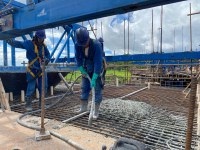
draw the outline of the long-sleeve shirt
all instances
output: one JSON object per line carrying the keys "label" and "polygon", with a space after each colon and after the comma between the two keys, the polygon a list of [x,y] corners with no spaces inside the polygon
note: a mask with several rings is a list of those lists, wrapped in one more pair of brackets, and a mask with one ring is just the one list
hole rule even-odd
{"label": "long-sleeve shirt", "polygon": [[[82,66],[87,69],[86,70],[87,72],[92,70],[93,73],[100,74],[102,69],[102,55],[103,57],[102,51],[102,47],[99,41],[97,40],[90,39],[89,43],[88,56],[85,56],[85,48],[77,45],[76,43],[75,48],[76,50],[75,55],[78,67]],[[88,69],[89,68],[91,69]]]}
{"label": "long-sleeve shirt", "polygon": [[[37,53],[35,51],[35,47],[32,41],[31,40],[27,40],[22,42],[23,41],[18,41],[14,40],[11,42],[9,42],[10,45],[14,47],[19,48],[26,49],[26,56],[30,64],[37,56]],[[44,45],[37,46],[38,50],[39,57],[42,59],[43,57],[42,52],[43,47],[44,49],[44,58],[49,59],[50,59],[50,54],[46,45],[42,44]],[[33,65],[35,67],[39,67],[40,69],[40,63],[37,59]]]}

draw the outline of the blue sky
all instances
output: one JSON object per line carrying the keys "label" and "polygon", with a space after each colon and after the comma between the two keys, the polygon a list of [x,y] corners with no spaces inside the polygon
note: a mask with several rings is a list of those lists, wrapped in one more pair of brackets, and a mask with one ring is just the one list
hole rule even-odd
{"label": "blue sky", "polygon": [[[190,46],[189,25],[189,18],[187,15],[189,12],[189,3],[192,3],[192,12],[200,12],[200,5],[199,0],[190,0],[182,2],[163,6],[163,52],[173,52],[188,51]],[[158,51],[160,42],[160,7],[153,8],[142,10],[129,13],[130,19],[130,29],[129,36],[130,34],[129,46],[129,50],[130,54],[144,54],[152,52],[151,41],[151,14],[153,9],[154,13],[154,51]],[[105,49],[106,55],[114,55],[114,51],[116,55],[124,54],[124,18],[126,23],[126,30],[125,51],[127,54],[128,48],[128,34],[127,27],[128,19],[128,14],[123,14],[102,18],[97,18],[97,25],[96,24],[96,20],[92,20],[90,21],[94,28],[97,26],[97,32],[96,30],[97,37],[103,36],[104,40]],[[199,28],[200,24],[200,14],[192,17],[193,47],[193,51],[200,50],[200,32]],[[46,29],[47,37],[46,42],[51,52],[53,46],[52,29]],[[17,49],[17,63],[20,64],[23,60],[27,61],[25,57],[25,51]],[[54,33],[54,47],[63,31],[60,27],[59,29],[53,29]],[[0,66],[2,63],[2,44],[0,41]],[[71,56],[74,56],[74,47],[72,41],[70,46],[71,52]],[[87,21],[83,23],[90,31],[90,27]],[[10,49],[8,49],[8,53],[9,63],[10,65]],[[90,32],[90,36],[94,38],[93,32]],[[66,51],[64,51],[62,57],[66,56]],[[102,29],[102,34],[101,31],[101,21],[103,26]],[[64,43],[62,42],[59,48],[60,49]],[[182,33],[183,35],[183,45],[182,42]],[[23,1],[19,0],[17,1]]]}

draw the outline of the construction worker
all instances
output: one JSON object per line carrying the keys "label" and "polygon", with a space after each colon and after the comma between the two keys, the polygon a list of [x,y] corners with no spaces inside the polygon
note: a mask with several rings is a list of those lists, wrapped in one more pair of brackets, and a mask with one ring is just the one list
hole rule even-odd
{"label": "construction worker", "polygon": [[[95,110],[93,115],[93,119],[97,119],[99,115],[99,110],[100,104],[102,100],[102,85],[100,76],[102,69],[102,60],[103,62],[102,53],[102,48],[100,43],[98,40],[94,40],[89,37],[89,33],[86,28],[82,27],[81,27],[76,30],[75,36],[76,34],[76,42],[75,47],[76,51],[75,55],[78,67],[82,74],[82,86],[81,103],[80,110],[77,112],[80,113],[86,111],[87,111],[88,101],[89,95],[91,88],[95,88]],[[91,84],[87,77],[88,75],[91,79]]]}
{"label": "construction worker", "polygon": [[[38,30],[40,31],[36,31],[35,35],[32,40],[21,41],[11,40],[7,40],[7,43],[14,47],[19,48],[26,49],[26,56],[28,60],[27,74],[26,75],[27,80],[28,84],[26,94],[26,103],[25,107],[26,111],[32,111],[32,103],[31,96],[34,92],[35,90],[36,82],[37,80],[39,92],[40,95],[39,100],[39,108],[41,108],[41,104],[42,84],[42,75],[41,62],[44,61],[46,66],[49,63],[50,59],[50,54],[47,47],[44,43],[44,41],[46,37],[45,30]],[[47,75],[45,72],[45,91],[47,91]]]}

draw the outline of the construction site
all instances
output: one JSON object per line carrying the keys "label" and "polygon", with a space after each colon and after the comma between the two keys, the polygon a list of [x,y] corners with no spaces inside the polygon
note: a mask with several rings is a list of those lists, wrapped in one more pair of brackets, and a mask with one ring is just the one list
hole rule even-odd
{"label": "construction site", "polygon": [[[71,0],[67,3],[63,0],[28,0],[24,3],[16,0],[0,0],[0,53],[3,64],[0,63],[0,100],[1,104],[0,113],[0,150],[123,150],[200,150],[200,110],[199,106],[200,98],[200,50],[193,51],[192,26],[192,17],[200,14],[192,11],[193,2],[181,0],[134,0],[108,1],[89,0],[86,4],[79,0]],[[123,54],[114,50],[113,55],[105,54],[106,68],[100,76],[102,87],[102,98],[98,110],[98,117],[95,118],[98,81],[98,77],[95,81],[95,86],[93,86],[93,76],[83,73],[79,66],[79,56],[69,56],[78,51],[77,45],[78,39],[77,31],[83,27],[88,31],[90,36],[97,39],[97,19],[110,16],[148,9],[149,8],[159,7],[160,13],[159,39],[157,49],[154,43],[154,32],[153,9],[151,15],[151,36],[150,41],[151,53],[143,53],[131,54],[131,49],[129,45],[129,24],[129,14],[127,22],[123,20],[121,24],[124,30],[123,45]],[[163,44],[162,26],[163,16],[163,6],[187,2],[190,11],[184,16],[189,20],[189,45],[187,51],[164,52],[165,44]],[[19,49],[28,49],[24,46],[13,46],[15,41],[33,41],[38,31],[46,29],[46,41],[50,40],[53,45],[49,55],[49,61],[46,65],[47,58],[43,61],[39,61],[39,54],[34,60],[40,62],[40,75],[34,79],[34,92],[29,95],[30,83],[27,77],[31,64],[28,54],[21,60],[21,54]],[[88,79],[90,89],[88,101],[85,111],[81,112],[83,102],[84,78]],[[55,39],[58,29],[60,33],[57,42]],[[103,38],[103,31],[101,22],[100,33]],[[50,42],[46,42],[46,47],[50,47]],[[36,49],[35,43],[32,48],[35,53]],[[128,36],[128,41],[125,41],[126,32]],[[31,98],[31,105],[26,106]],[[101,77],[105,71],[105,78]],[[95,19],[96,23],[90,24]],[[175,51],[175,39],[173,45]],[[11,55],[8,57],[9,49]]]}

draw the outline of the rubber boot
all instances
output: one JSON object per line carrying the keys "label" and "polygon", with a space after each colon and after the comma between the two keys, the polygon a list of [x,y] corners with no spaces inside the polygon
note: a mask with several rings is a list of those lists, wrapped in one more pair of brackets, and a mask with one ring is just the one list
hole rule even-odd
{"label": "rubber boot", "polygon": [[95,103],[95,106],[93,115],[93,119],[96,120],[99,116],[99,112],[100,104],[99,103]]}
{"label": "rubber boot", "polygon": [[87,111],[88,101],[85,101],[81,100],[80,108],[78,112],[77,110],[77,113],[82,113],[86,111]]}
{"label": "rubber boot", "polygon": [[26,97],[25,100],[26,102],[25,107],[26,111],[32,111],[32,102],[30,97]]}

